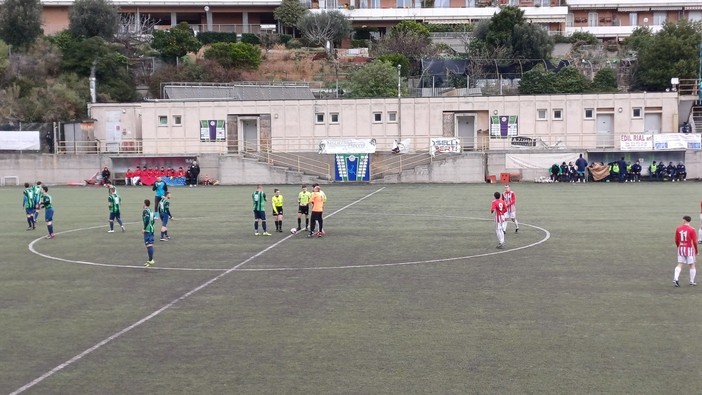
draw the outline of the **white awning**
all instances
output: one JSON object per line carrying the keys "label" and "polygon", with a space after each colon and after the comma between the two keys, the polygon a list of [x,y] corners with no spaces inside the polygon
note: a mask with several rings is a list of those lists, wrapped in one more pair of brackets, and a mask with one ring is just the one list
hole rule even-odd
{"label": "white awning", "polygon": [[649,11],[650,9],[650,7],[619,7],[618,10],[620,12],[638,12]]}
{"label": "white awning", "polygon": [[702,5],[692,5],[690,6],[684,6],[685,10],[702,10]]}
{"label": "white awning", "polygon": [[682,7],[672,7],[668,6],[668,7],[661,6],[659,7],[651,7],[651,10],[654,11],[681,11],[682,9]]}

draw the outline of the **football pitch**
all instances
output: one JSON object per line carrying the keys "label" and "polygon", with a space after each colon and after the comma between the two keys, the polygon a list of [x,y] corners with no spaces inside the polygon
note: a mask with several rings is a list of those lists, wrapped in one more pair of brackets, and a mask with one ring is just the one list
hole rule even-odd
{"label": "football pitch", "polygon": [[326,185],[325,238],[307,238],[304,233],[295,234],[298,185],[264,186],[269,202],[277,186],[285,198],[284,232],[277,233],[268,208],[268,236],[254,236],[251,196],[255,186],[172,188],[170,242],[158,242],[160,223],[156,223],[155,268],[143,269],[146,256],[140,225],[142,201],[154,197],[149,187],[120,187],[126,232],[107,233],[107,191],[99,187],[49,187],[55,206],[55,239],[47,240],[42,210],[36,230],[29,232],[21,204],[21,188],[0,187],[0,312],[0,393],[59,394],[486,394],[696,393],[700,388],[702,357],[702,286],[688,287],[688,269],[683,270],[680,289],[671,285],[675,261],[674,230],[688,214],[699,228],[700,183],[584,184],[511,184],[517,196],[519,232],[509,223],[505,250],[498,250],[490,208],[493,192],[503,190],[503,185]]}

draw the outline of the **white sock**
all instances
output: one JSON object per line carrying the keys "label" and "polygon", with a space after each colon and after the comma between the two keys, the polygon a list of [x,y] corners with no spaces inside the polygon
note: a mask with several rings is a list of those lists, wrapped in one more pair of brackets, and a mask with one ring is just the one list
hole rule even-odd
{"label": "white sock", "polygon": [[674,281],[678,281],[680,273],[681,273],[681,268],[676,266],[674,273]]}
{"label": "white sock", "polygon": [[690,283],[695,283],[696,271],[696,269],[690,269]]}
{"label": "white sock", "polygon": [[516,228],[519,228],[519,225],[517,220],[515,218],[514,221]]}
{"label": "white sock", "polygon": [[498,224],[496,231],[496,233],[498,240],[499,243],[502,244],[504,243],[504,231],[503,231],[501,226],[499,225]]}

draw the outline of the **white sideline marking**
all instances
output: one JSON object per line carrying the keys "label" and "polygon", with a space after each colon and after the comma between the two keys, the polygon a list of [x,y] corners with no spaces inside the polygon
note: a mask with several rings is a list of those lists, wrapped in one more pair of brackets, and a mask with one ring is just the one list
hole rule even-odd
{"label": "white sideline marking", "polygon": [[[226,275],[257,258],[293,236],[291,234],[227,270],[177,298],[145,317],[133,324],[117,332],[50,370],[39,377],[10,393],[10,395],[17,395],[38,384],[65,368],[78,361],[87,355],[136,328],[149,321],[174,305],[210,285]],[[339,212],[360,202],[385,189],[385,186],[335,211],[326,217],[330,217]]]}

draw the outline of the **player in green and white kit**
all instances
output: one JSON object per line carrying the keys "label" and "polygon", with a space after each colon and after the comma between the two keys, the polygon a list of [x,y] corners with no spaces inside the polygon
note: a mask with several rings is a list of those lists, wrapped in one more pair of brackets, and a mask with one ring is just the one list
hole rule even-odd
{"label": "player in green and white kit", "polygon": [[34,190],[34,198],[35,206],[34,219],[35,223],[38,218],[41,207],[43,191],[42,186],[42,182],[37,180],[36,185],[33,186]]}
{"label": "player in green and white kit", "polygon": [[24,183],[23,198],[23,206],[25,210],[28,226],[27,230],[35,230],[35,218],[34,214],[35,210],[34,187],[28,183]]}
{"label": "player in green and white kit", "polygon": [[171,213],[170,209],[170,205],[171,193],[167,191],[164,196],[160,200],[158,206],[158,212],[161,222],[161,230],[160,241],[169,241],[170,237],[168,234],[168,229],[167,227],[169,220],[174,219]]}
{"label": "player in green and white kit", "polygon": [[47,239],[52,239],[55,237],[53,225],[53,217],[54,213],[52,197],[48,193],[48,187],[43,185],[42,190],[41,202],[40,204],[45,210],[45,221],[47,225],[48,234]]}
{"label": "player in green and white kit", "polygon": [[117,193],[115,188],[111,187],[109,190],[110,193],[108,197],[109,221],[109,228],[108,233],[114,233],[114,220],[117,220],[121,228],[122,232],[124,232],[125,228],[122,222],[120,210],[121,206],[121,197]]}
{"label": "player in green and white kit", "polygon": [[254,224],[255,236],[259,235],[258,229],[259,227],[259,222],[261,222],[263,233],[261,233],[265,236],[271,236],[271,234],[267,232],[266,217],[265,210],[266,196],[263,190],[262,185],[257,185],[257,189],[252,195],[253,204],[254,220]]}
{"label": "player in green and white kit", "polygon": [[154,225],[155,217],[154,213],[150,210],[150,202],[147,198],[144,202],[144,205],[142,213],[143,227],[143,233],[144,241],[147,251],[148,257],[148,261],[143,265],[147,268],[155,264],[154,258],[154,250],[153,246],[154,242]]}

